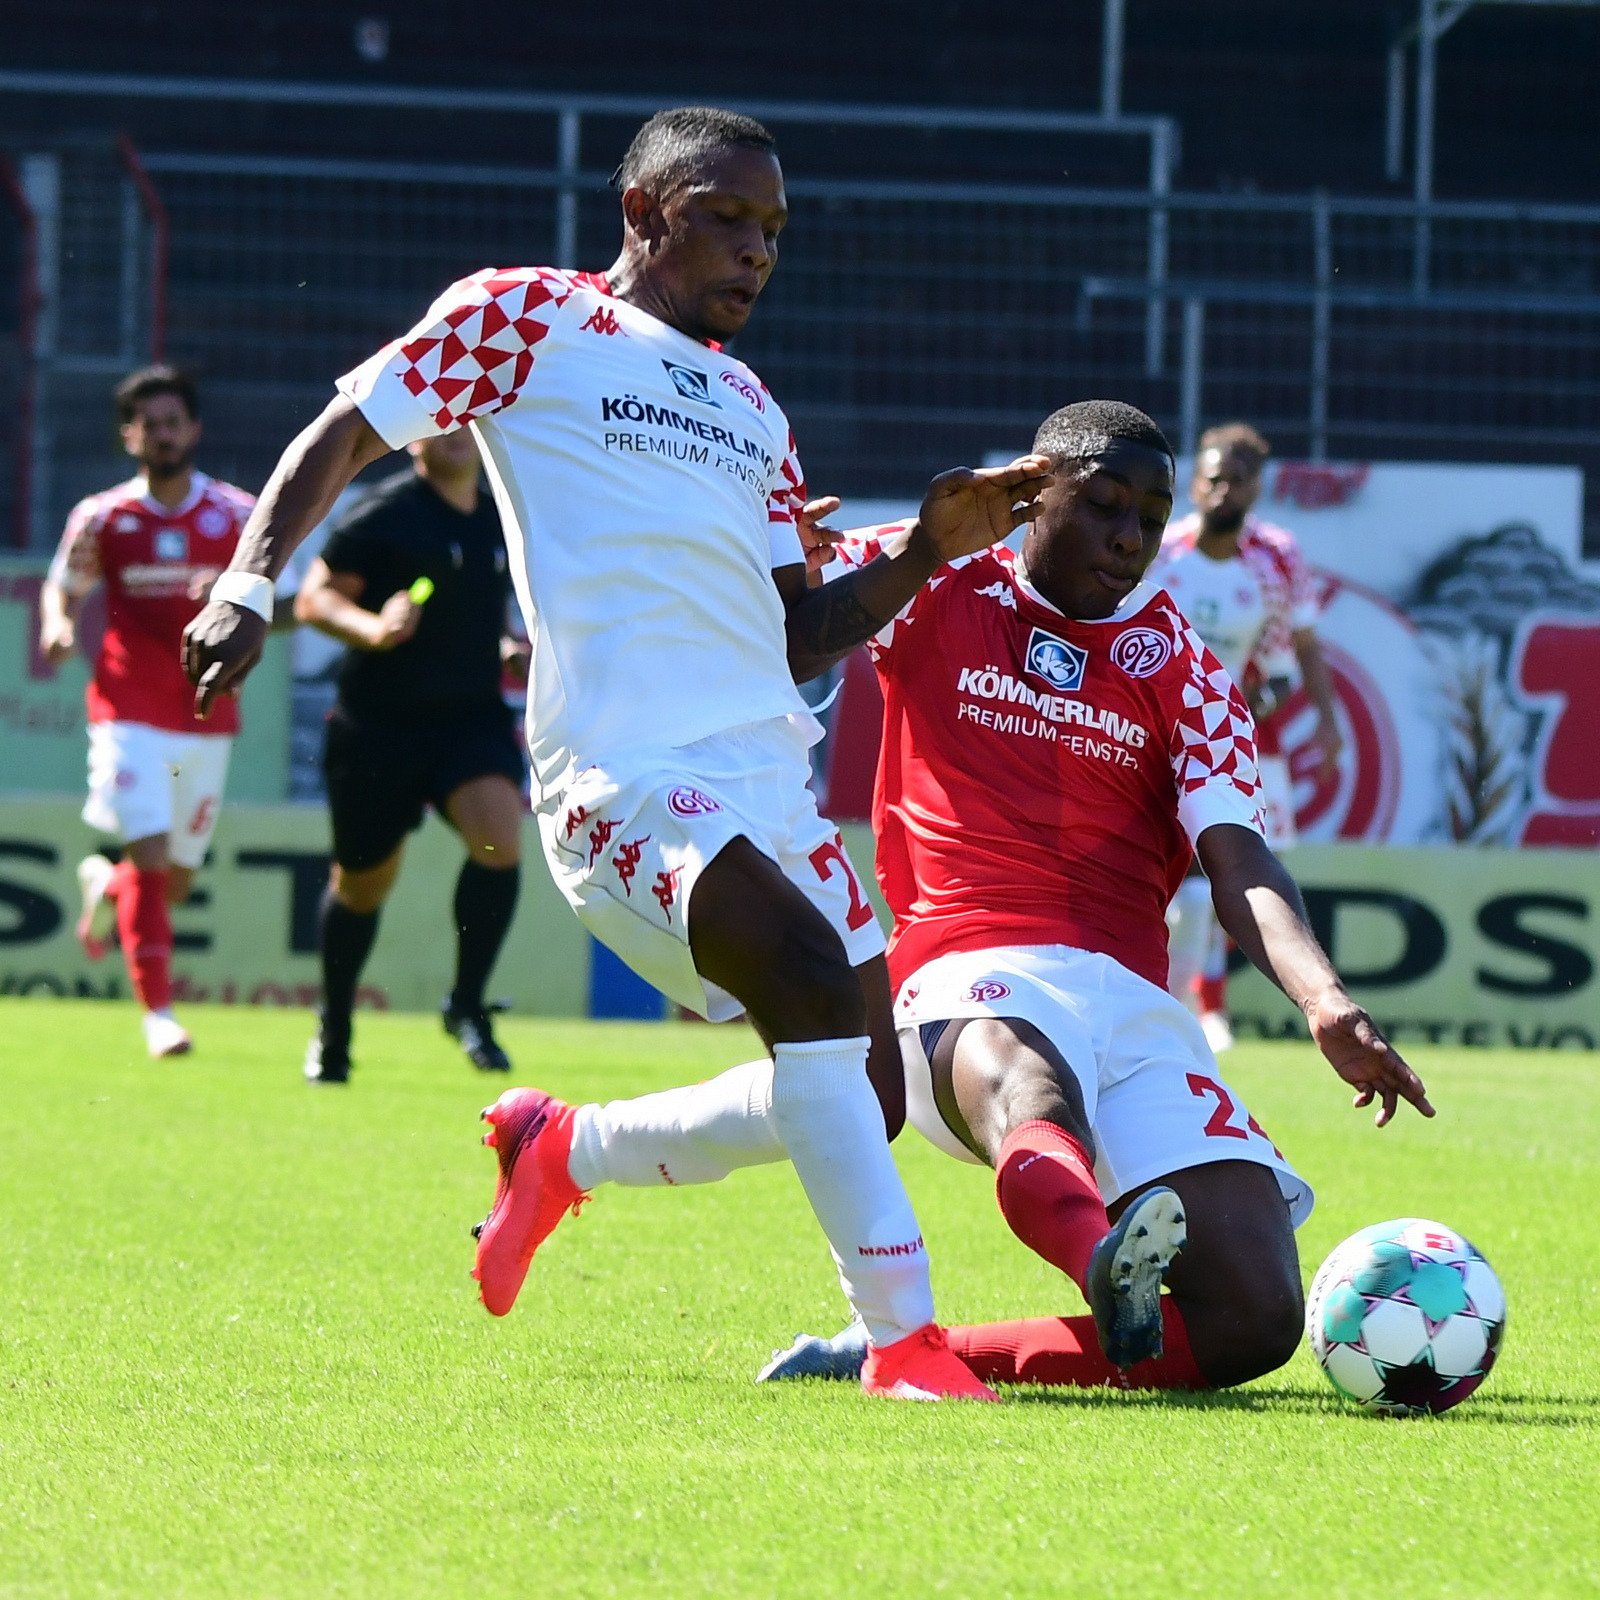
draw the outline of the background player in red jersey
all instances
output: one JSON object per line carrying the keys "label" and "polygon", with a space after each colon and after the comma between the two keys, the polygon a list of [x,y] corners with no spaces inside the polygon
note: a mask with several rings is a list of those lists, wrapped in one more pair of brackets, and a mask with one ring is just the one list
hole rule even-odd
{"label": "background player in red jersey", "polygon": [[[1283,1364],[1299,1340],[1303,1303],[1293,1229],[1311,1210],[1311,1191],[1223,1081],[1195,1020],[1166,990],[1165,906],[1197,846],[1225,929],[1300,1006],[1321,1053],[1385,1125],[1402,1097],[1432,1116],[1422,1085],[1346,991],[1307,925],[1299,893],[1262,838],[1252,721],[1236,688],[1164,591],[1143,583],[1171,507],[1172,454],[1155,423],[1132,407],[1092,401],[1053,414],[1034,442],[1056,472],[1017,558],[998,548],[950,565],[879,635],[872,648],[885,692],[885,731],[874,807],[879,877],[896,922],[888,953],[905,1056],[909,1117],[934,1144],[996,1170],[998,1203],[1014,1233],[1082,1289],[1092,1315],[951,1329],[951,1347],[984,1380],[1171,1388],[1237,1384]],[[787,1377],[851,1364],[857,1335],[797,1342],[766,1374]]]}
{"label": "background player in red jersey", "polygon": [[[1208,429],[1198,440],[1190,494],[1197,510],[1169,526],[1151,576],[1169,590],[1198,633],[1247,696],[1258,717],[1285,697],[1297,672],[1319,717],[1314,738],[1324,777],[1335,768],[1342,743],[1335,708],[1332,682],[1315,630],[1318,605],[1312,577],[1291,532],[1254,515],[1271,449],[1263,434],[1246,422],[1230,422]],[[1175,896],[1170,911],[1172,993],[1194,1005],[1213,1051],[1229,1048],[1234,1043],[1226,1001],[1227,942],[1215,920],[1205,882],[1196,869]],[[1276,848],[1295,842],[1292,783],[1283,755],[1262,751],[1260,761],[1268,841]]]}
{"label": "background player in red jersey", "polygon": [[230,696],[202,723],[177,653],[183,630],[205,602],[211,584],[230,560],[253,499],[241,491],[195,471],[192,463],[201,432],[197,391],[187,374],[155,365],[130,374],[115,392],[123,446],[142,469],[138,477],[79,502],[70,515],[41,596],[41,648],[51,662],[65,661],[77,647],[76,620],[81,601],[100,582],[106,588],[107,620],[86,695],[89,729],[89,797],[82,815],[93,827],[124,842],[121,863],[93,854],[77,868],[84,906],[77,933],[90,954],[98,960],[114,927],[144,1011],[143,1036],[153,1058],[185,1053],[192,1041],[170,1011],[170,961],[173,939],[168,907],[185,902],[214,830],[239,716]]}

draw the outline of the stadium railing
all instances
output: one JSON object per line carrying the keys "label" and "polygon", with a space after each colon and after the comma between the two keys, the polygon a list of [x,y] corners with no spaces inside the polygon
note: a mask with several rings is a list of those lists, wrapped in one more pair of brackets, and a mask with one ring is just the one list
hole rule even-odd
{"label": "stadium railing", "polygon": [[[750,106],[779,127],[789,158],[791,212],[780,271],[738,349],[770,381],[794,420],[814,486],[859,495],[902,494],[937,467],[1027,441],[1038,418],[1068,397],[1107,393],[1144,405],[1187,443],[1205,420],[1250,416],[1286,455],[1569,462],[1587,469],[1590,546],[1600,554],[1600,207],[1180,193],[1169,186],[1177,135],[1165,121],[804,104]],[[617,245],[615,197],[581,156],[615,143],[650,101],[261,83],[245,93],[316,110],[449,99],[455,117],[516,115],[542,129],[538,164],[488,163],[431,156],[150,149],[144,163],[170,219],[170,346],[205,379],[212,468],[256,486],[290,435],[324,403],[332,377],[411,323],[445,282],[477,267],[535,261],[604,266]],[[1141,185],[998,181],[996,170],[1041,171],[1049,149],[1095,145],[1149,145]],[[132,79],[151,95],[233,94],[238,86]],[[985,171],[950,182],[963,140],[986,140]],[[53,537],[54,514],[33,537]]]}

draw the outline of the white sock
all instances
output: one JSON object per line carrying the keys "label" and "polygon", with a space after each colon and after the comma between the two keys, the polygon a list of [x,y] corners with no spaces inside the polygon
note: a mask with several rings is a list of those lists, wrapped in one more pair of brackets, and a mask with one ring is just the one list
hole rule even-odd
{"label": "white sock", "polygon": [[869,1040],[865,1037],[776,1045],[771,1116],[813,1209],[832,1248],[845,1295],[878,1346],[894,1342],[934,1320],[928,1260],[919,1226],[888,1147],[881,1110],[865,1072]]}
{"label": "white sock", "polygon": [[1204,970],[1215,920],[1209,882],[1205,877],[1196,875],[1184,879],[1169,906],[1166,916],[1168,927],[1169,991],[1192,1010],[1197,1005],[1194,984]]}
{"label": "white sock", "polygon": [[568,1170],[573,1182],[586,1191],[608,1181],[627,1186],[672,1186],[714,1183],[741,1167],[782,1161],[786,1154],[771,1116],[773,1064],[766,1058],[732,1068],[708,1082],[605,1104],[587,1104],[577,1108]]}

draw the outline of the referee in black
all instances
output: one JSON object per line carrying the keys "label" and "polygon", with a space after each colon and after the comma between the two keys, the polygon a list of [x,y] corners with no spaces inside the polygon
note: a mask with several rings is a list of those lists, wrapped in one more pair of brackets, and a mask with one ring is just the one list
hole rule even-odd
{"label": "referee in black", "polygon": [[484,990],[514,914],[519,891],[523,756],[513,714],[501,695],[502,672],[508,663],[526,672],[527,646],[506,633],[511,584],[499,517],[480,483],[479,452],[466,429],[410,447],[410,467],[376,485],[335,527],[295,599],[294,616],[350,646],[339,671],[337,700],[327,722],[324,767],[332,824],[333,864],[320,918],[323,1000],[319,1030],[307,1049],[304,1074],[311,1083],[347,1083],[351,1065],[352,1014],[357,983],[376,936],[380,910],[399,873],[406,836],[420,825],[429,803],[457,831],[468,851],[453,894],[458,958],[454,987],[442,1009],[443,1023],[477,1068],[508,1072],[511,1063],[495,1039]]}

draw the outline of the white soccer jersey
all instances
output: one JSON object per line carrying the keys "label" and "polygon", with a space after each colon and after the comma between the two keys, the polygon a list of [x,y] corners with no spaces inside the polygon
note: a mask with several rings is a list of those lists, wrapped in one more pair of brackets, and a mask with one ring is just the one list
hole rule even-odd
{"label": "white soccer jersey", "polygon": [[1193,514],[1170,526],[1149,577],[1169,590],[1190,622],[1236,683],[1243,683],[1246,667],[1253,661],[1267,677],[1293,670],[1292,634],[1315,623],[1317,608],[1307,569],[1290,533],[1251,515],[1240,532],[1237,557],[1218,561],[1198,549],[1199,517]]}
{"label": "white soccer jersey", "polygon": [[526,724],[536,785],[544,796],[560,791],[582,765],[683,746],[732,727],[787,714],[810,718],[786,667],[784,612],[770,570],[804,560],[794,521],[806,493],[786,417],[749,367],[614,297],[603,276],[537,267],[483,271],[450,287],[415,328],[338,381],[374,429],[394,448],[471,423],[500,509],[517,592],[534,650]]}

